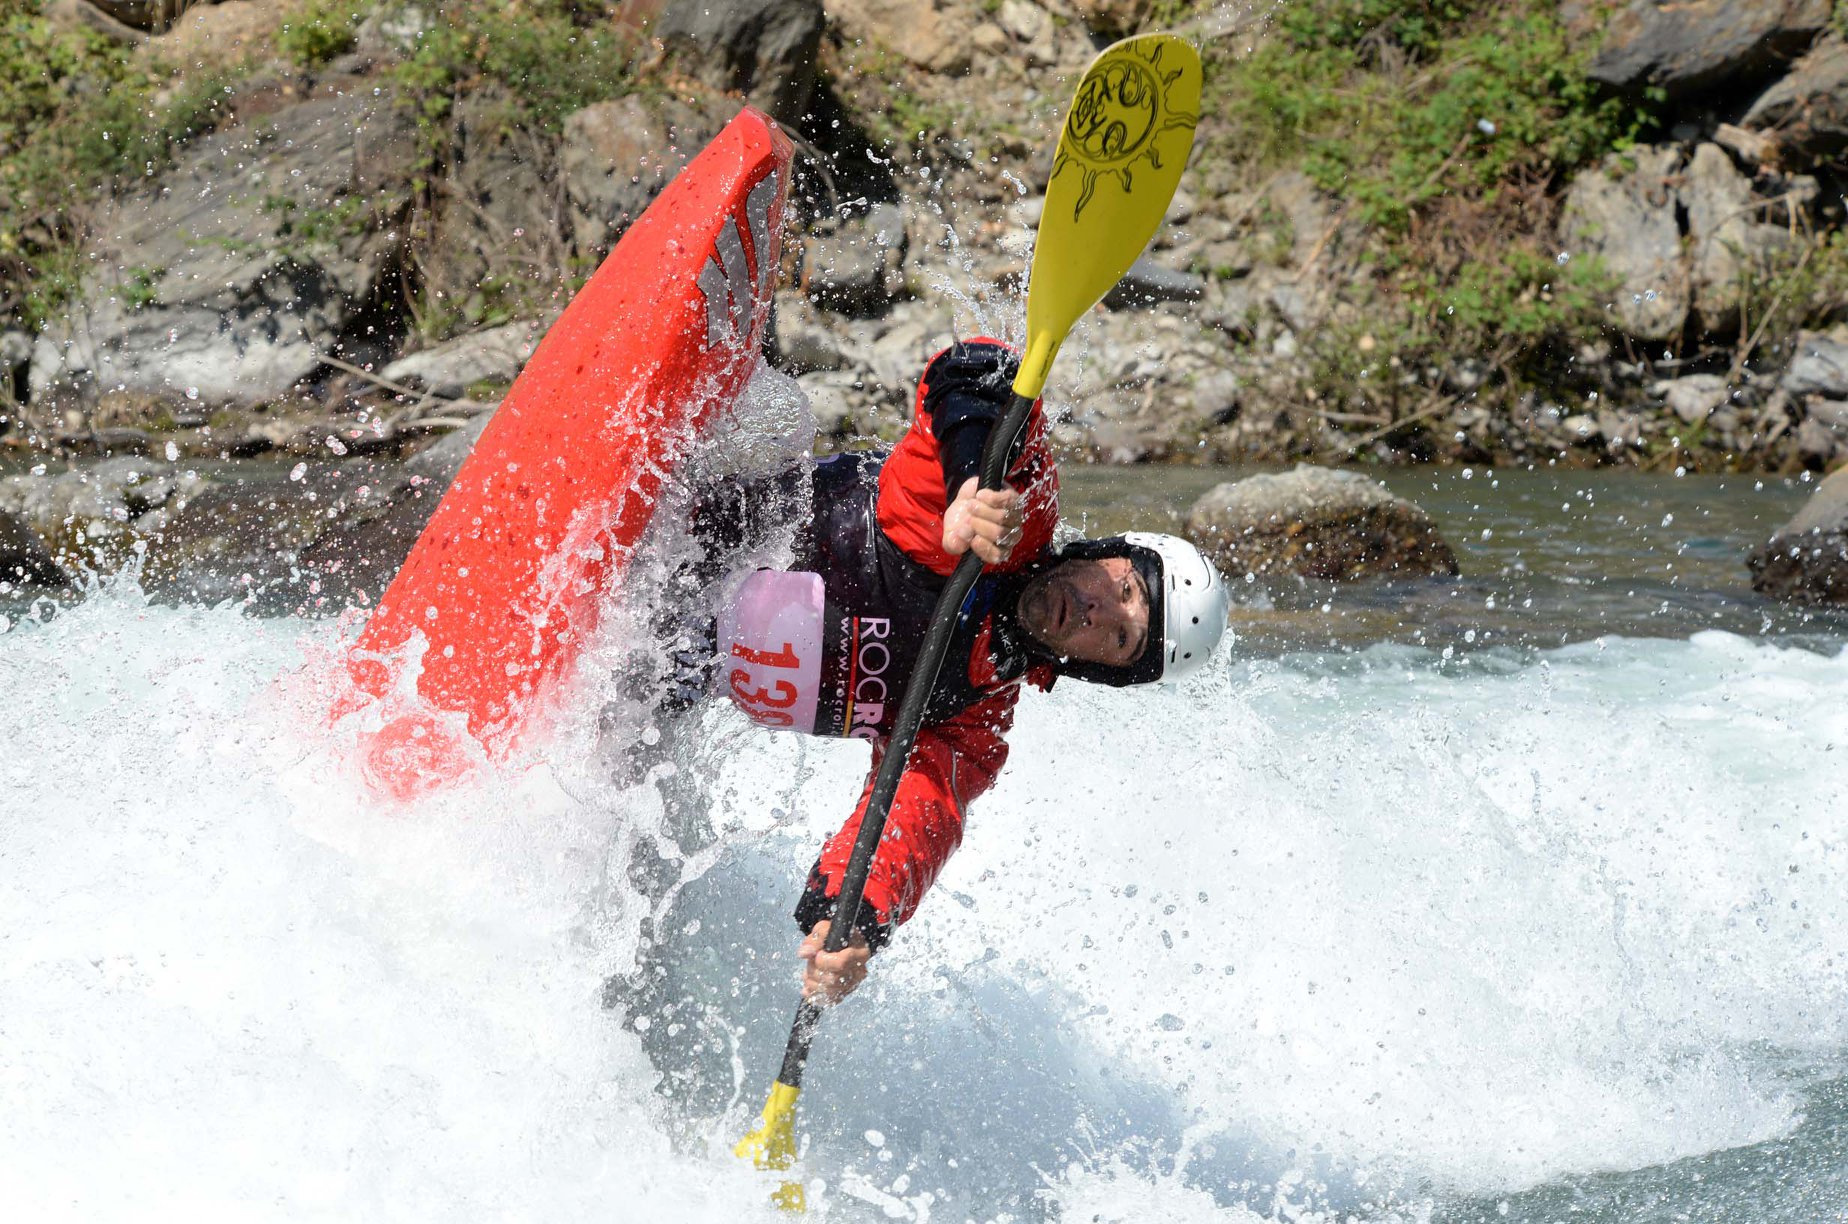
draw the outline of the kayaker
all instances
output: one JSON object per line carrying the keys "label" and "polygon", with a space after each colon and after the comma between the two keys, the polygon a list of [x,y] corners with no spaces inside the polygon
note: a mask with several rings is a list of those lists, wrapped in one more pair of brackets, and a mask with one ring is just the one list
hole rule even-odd
{"label": "kayaker", "polygon": [[841,878],[870,793],[872,773],[852,816],[822,848],[794,914],[804,934],[805,992],[840,1000],[863,980],[869,959],[911,915],[959,842],[968,805],[991,786],[1007,757],[1006,735],[1022,685],[1048,690],[1061,675],[1119,687],[1175,678],[1202,666],[1225,630],[1228,598],[1221,578],[1197,548],[1177,537],[1146,533],[1054,545],[1059,487],[1042,408],[1036,404],[1009,463],[1006,490],[979,491],[976,473],[989,432],[1010,402],[1016,355],[997,341],[978,339],[954,345],[930,360],[919,383],[911,426],[892,452],[838,455],[813,466],[813,513],[796,538],[790,572],[762,570],[748,577],[718,619],[716,681],[747,716],[770,727],[871,740],[875,770],[942,587],[961,555],[972,548],[988,566],[966,602],[868,877],[851,944],[837,954],[820,951]]}

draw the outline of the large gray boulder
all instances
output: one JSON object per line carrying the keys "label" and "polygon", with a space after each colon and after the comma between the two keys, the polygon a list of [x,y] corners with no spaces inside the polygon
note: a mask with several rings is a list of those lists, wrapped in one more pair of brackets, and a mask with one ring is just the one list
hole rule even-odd
{"label": "large gray boulder", "polygon": [[1828,157],[1848,148],[1848,43],[1835,36],[1823,39],[1754,103],[1742,121],[1744,127],[1773,132],[1779,145],[1794,148],[1813,157]]}
{"label": "large gray boulder", "polygon": [[1334,581],[1458,574],[1457,559],[1425,511],[1360,473],[1301,464],[1289,473],[1257,476],[1218,485],[1196,501],[1186,520],[1185,533],[1230,578],[1286,574]]}
{"label": "large gray boulder", "polygon": [[94,560],[99,549],[105,557],[118,561],[139,534],[137,519],[182,506],[207,484],[197,473],[170,462],[135,456],[121,456],[54,474],[10,476],[0,481],[0,511],[14,516],[57,554]]}
{"label": "large gray boulder", "polygon": [[384,367],[383,378],[448,398],[463,396],[476,382],[512,383],[534,351],[549,324],[539,320],[522,320],[462,336],[399,359]]}
{"label": "large gray boulder", "polygon": [[1824,480],[1798,515],[1780,529],[1748,558],[1754,588],[1765,595],[1796,602],[1848,604],[1848,469],[1842,469]]}
{"label": "large gray boulder", "polygon": [[581,256],[601,261],[635,218],[640,215],[672,179],[736,113],[736,104],[718,100],[696,108],[676,98],[634,94],[579,110],[567,118],[560,155],[560,167],[571,216],[575,247]]}
{"label": "large gray boulder", "polygon": [[262,612],[303,614],[339,612],[351,601],[376,601],[381,577],[396,572],[422,524],[401,541],[402,529],[382,533],[375,526],[404,502],[428,518],[427,497],[397,465],[358,458],[337,463],[301,464],[289,472],[261,467],[201,491],[153,533],[142,575],[144,590],[165,600],[211,604],[232,601]]}
{"label": "large gray boulder", "polygon": [[1590,79],[1622,90],[1662,89],[1672,101],[1718,85],[1771,75],[1786,61],[1802,53],[1830,21],[1833,0],[1632,0],[1609,20],[1601,45],[1586,69]]}
{"label": "large gray boulder", "polygon": [[642,23],[677,67],[714,88],[743,95],[748,102],[791,124],[804,117],[816,80],[817,55],[825,22],[822,0],[627,0],[623,8],[630,21]]}
{"label": "large gray boulder", "polygon": [[1848,400],[1848,324],[1825,332],[1799,331],[1792,344],[1793,354],[1782,380],[1782,388],[1794,397],[1813,395]]}
{"label": "large gray boulder", "polygon": [[245,405],[285,397],[322,369],[322,352],[366,354],[364,334],[349,337],[403,238],[390,224],[409,200],[403,177],[414,163],[414,135],[389,91],[374,96],[372,84],[348,81],[344,90],[290,105],[188,145],[167,174],[106,208],[86,255],[87,274],[77,301],[39,336],[29,373],[33,399],[88,404],[100,387],[216,404]]}
{"label": "large gray boulder", "polygon": [[1675,215],[1675,178],[1680,156],[1677,146],[1667,145],[1610,157],[1601,166],[1579,173],[1568,190],[1561,224],[1572,255],[1601,255],[1607,270],[1617,278],[1619,289],[1615,304],[1616,322],[1627,334],[1651,341],[1678,338],[1692,308],[1687,275],[1683,266],[1681,236]]}

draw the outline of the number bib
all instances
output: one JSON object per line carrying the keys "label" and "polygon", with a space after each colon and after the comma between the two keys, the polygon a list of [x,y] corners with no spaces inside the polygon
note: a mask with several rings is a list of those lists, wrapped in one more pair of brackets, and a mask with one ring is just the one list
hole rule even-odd
{"label": "number bib", "polygon": [[823,631],[825,607],[823,578],[815,573],[759,570],[751,574],[722,611],[718,620],[721,682],[734,704],[755,722],[770,728],[811,732],[814,728],[821,687]]}

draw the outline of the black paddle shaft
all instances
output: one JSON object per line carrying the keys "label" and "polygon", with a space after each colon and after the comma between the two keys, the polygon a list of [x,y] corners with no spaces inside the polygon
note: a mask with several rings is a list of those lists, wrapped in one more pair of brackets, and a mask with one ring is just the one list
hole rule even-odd
{"label": "black paddle shaft", "polygon": [[[984,565],[972,549],[964,555],[938,597],[924,642],[909,678],[889,743],[881,760],[841,886],[823,950],[836,953],[846,946],[889,811],[941,670],[960,610]],[[1034,399],[1015,394],[1007,411],[991,431],[983,449],[979,488],[990,490],[1003,489],[1008,458],[1032,408]],[[813,1033],[822,1013],[822,1005],[806,996],[799,1006],[778,1078],[780,1083],[799,1088]]]}

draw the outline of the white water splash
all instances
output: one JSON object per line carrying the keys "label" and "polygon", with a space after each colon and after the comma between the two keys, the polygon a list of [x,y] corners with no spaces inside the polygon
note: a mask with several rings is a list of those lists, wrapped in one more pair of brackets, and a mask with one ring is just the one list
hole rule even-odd
{"label": "white water splash", "polygon": [[[963,850],[858,999],[828,1019],[801,1108],[824,1219],[1135,1219],[1360,1218],[1418,1220],[1432,1196],[1487,1193],[1753,1143],[1793,1126],[1805,1069],[1838,1069],[1846,1041],[1839,814],[1848,799],[1848,661],[1716,635],[1449,664],[1401,649],[1228,666],[1181,691],[1139,696],[1069,686],[1024,701],[1009,771],[971,817]],[[335,631],[214,611],[153,609],[124,581],[50,620],[0,635],[0,796],[0,1198],[15,1219],[129,1220],[176,1213],[266,1219],[773,1218],[758,1183],[726,1151],[767,1084],[794,999],[794,936],[785,913],[820,835],[849,809],[864,772],[865,748],[762,734],[724,709],[709,715],[701,758],[719,837],[674,909],[669,958],[712,1005],[637,1037],[599,1003],[605,977],[633,958],[634,921],[610,855],[646,802],[599,791],[568,733],[553,764],[524,762],[409,810],[376,806],[286,681]]]}

